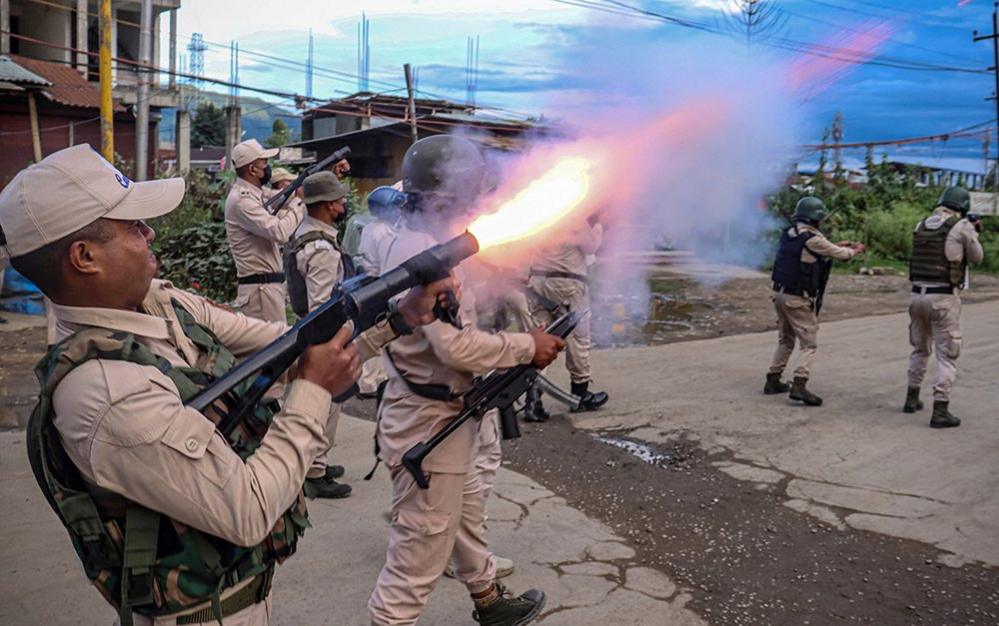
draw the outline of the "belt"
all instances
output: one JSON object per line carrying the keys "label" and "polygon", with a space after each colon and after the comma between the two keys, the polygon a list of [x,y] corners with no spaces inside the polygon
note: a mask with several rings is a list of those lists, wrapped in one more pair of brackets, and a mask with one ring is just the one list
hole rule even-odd
{"label": "belt", "polygon": [[285,274],[281,272],[275,272],[273,273],[264,273],[251,275],[237,278],[237,283],[241,285],[262,284],[281,283],[285,281]]}
{"label": "belt", "polygon": [[567,272],[555,271],[547,271],[535,270],[531,269],[530,274],[532,276],[568,279],[575,280],[586,283],[588,278],[584,275]]}
{"label": "belt", "polygon": [[[225,618],[266,599],[270,589],[270,583],[273,569],[255,577],[251,583],[221,601],[221,613],[220,617]],[[196,624],[216,621],[217,617],[210,605],[191,613],[176,617],[176,625]]]}
{"label": "belt", "polygon": [[811,297],[806,291],[799,289],[796,290],[792,289],[788,289],[778,283],[773,283],[773,291],[789,295]]}
{"label": "belt", "polygon": [[911,293],[924,295],[925,294],[949,294],[953,295],[956,291],[956,287],[930,287],[912,286]]}

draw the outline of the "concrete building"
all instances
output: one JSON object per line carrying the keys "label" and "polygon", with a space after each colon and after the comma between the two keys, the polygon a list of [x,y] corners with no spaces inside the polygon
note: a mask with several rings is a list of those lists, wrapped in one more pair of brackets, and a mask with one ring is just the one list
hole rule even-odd
{"label": "concrete building", "polygon": [[[0,134],[4,139],[4,149],[0,155],[0,183],[4,183],[38,156],[36,148],[40,148],[41,157],[75,143],[89,143],[99,149],[99,91],[98,75],[99,25],[97,0],[0,0],[0,55],[4,55],[0,79]],[[112,47],[113,96],[115,103],[115,150],[127,161],[134,161],[135,137],[134,109],[137,102],[139,74],[136,70],[139,57],[140,3],[135,0],[112,0]],[[163,108],[178,106],[180,100],[175,77],[154,72],[151,77],[148,155],[149,177],[155,171],[157,126]],[[161,46],[169,47],[169,72],[176,71],[176,13],[181,0],[153,0],[152,59],[159,59]],[[161,21],[169,21],[167,42],[159,37]],[[33,108],[37,119],[31,121]]]}

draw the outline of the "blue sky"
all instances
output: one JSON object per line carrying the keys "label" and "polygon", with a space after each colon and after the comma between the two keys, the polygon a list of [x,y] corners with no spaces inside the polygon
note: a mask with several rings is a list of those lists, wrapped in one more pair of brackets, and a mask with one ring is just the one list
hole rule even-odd
{"label": "blue sky", "polygon": [[[356,27],[363,9],[370,19],[371,90],[404,94],[401,64],[408,62],[419,68],[419,89],[425,93],[464,100],[466,36],[480,36],[479,103],[521,113],[560,116],[553,103],[577,92],[589,69],[578,60],[600,52],[600,45],[627,46],[629,41],[643,41],[635,53],[648,55],[661,48],[664,61],[656,69],[669,74],[672,56],[722,43],[724,36],[636,17],[612,14],[546,0],[382,0],[364,3],[330,2],[326,0],[242,0],[239,4],[215,0],[186,0],[179,14],[182,50],[192,32],[202,32],[205,39],[225,46],[210,46],[206,56],[206,75],[228,78],[228,40],[236,39],[242,48],[289,60],[284,64],[244,52],[241,56],[240,83],[304,94],[305,90],[304,62],[309,28],[314,31],[316,75],[312,92],[319,97],[338,97],[356,90]],[[809,103],[807,138],[816,141],[837,110],[844,112],[846,141],[866,141],[950,132],[995,118],[993,104],[984,100],[994,89],[993,75],[942,69],[983,69],[993,64],[990,42],[972,43],[972,30],[991,28],[992,1],[974,0],[961,6],[958,0],[780,0],[787,21],[779,37],[798,42],[819,42],[844,27],[863,30],[872,21],[887,21],[895,31],[878,58],[890,64],[928,64],[935,67],[927,72],[872,65],[856,66],[834,86]],[[725,28],[727,0],[620,0],[626,4],[710,26]],[[895,149],[894,153],[980,157],[981,139]],[[753,54],[784,56],[792,54],[769,46]]]}

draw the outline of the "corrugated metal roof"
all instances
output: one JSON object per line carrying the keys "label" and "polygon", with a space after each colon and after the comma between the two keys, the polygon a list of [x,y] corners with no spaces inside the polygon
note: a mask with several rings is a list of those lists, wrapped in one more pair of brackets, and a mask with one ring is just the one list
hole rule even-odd
{"label": "corrugated metal roof", "polygon": [[[50,100],[66,106],[99,109],[100,105],[100,97],[98,85],[87,81],[78,70],[63,64],[24,57],[19,55],[10,55],[17,64],[48,81],[51,86],[43,89],[42,93]],[[113,109],[117,112],[124,111],[125,107],[116,102]]]}
{"label": "corrugated metal roof", "polygon": [[7,56],[4,55],[0,57],[0,81],[22,85],[51,86],[51,82],[23,67]]}

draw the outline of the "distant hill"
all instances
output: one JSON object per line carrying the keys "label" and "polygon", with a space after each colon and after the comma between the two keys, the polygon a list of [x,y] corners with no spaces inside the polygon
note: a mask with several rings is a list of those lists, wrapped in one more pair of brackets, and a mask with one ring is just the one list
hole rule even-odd
{"label": "distant hill", "polygon": [[[292,133],[293,141],[301,137],[301,120],[298,113],[294,108],[276,104],[251,96],[244,96],[240,98],[242,128],[244,132],[243,139],[256,139],[262,142],[271,135],[274,120],[280,117],[287,123]],[[162,109],[163,118],[159,126],[159,139],[164,142],[173,143],[175,131],[175,108]],[[228,105],[229,98],[228,94],[200,90],[198,98],[212,102],[217,106],[223,107]]]}

